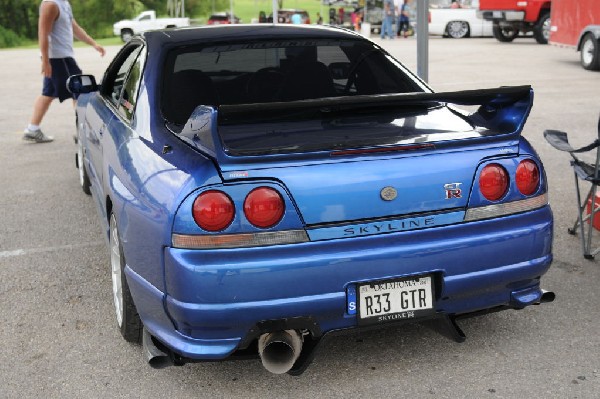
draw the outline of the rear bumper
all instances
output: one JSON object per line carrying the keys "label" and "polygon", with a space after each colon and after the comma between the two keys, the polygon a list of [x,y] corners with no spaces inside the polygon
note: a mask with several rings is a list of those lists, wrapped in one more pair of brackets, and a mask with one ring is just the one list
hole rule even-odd
{"label": "rear bumper", "polygon": [[298,318],[315,324],[314,331],[321,333],[357,327],[357,318],[347,312],[347,289],[354,284],[367,281],[414,275],[433,274],[436,281],[436,313],[458,315],[501,306],[521,308],[538,300],[540,278],[548,269],[552,260],[552,215],[549,206],[534,211],[496,219],[400,233],[281,246],[210,251],[166,248],[164,254],[166,285],[164,292],[150,285],[139,275],[126,268],[128,281],[139,313],[147,329],[171,350],[183,357],[200,360],[223,359],[248,343],[247,337],[252,336],[262,321]]}

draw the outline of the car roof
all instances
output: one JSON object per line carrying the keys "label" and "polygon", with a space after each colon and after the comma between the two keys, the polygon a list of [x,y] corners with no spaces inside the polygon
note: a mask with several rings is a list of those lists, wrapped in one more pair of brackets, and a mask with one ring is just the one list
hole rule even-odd
{"label": "car roof", "polygon": [[287,24],[266,24],[246,24],[207,26],[149,31],[142,34],[150,46],[174,45],[186,42],[200,42],[204,43],[230,41],[246,41],[268,39],[336,39],[367,40],[358,34],[351,31],[335,27]]}

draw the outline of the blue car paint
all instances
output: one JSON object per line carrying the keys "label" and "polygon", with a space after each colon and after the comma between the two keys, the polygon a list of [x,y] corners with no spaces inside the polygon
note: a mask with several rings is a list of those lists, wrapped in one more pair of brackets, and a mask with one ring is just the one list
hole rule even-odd
{"label": "blue car paint", "polygon": [[[438,277],[442,289],[437,294],[436,311],[457,314],[510,304],[520,291],[539,293],[539,279],[549,267],[552,259],[552,215],[548,206],[524,214],[435,228],[344,239],[335,234],[321,237],[324,241],[259,248],[192,250],[171,248],[172,232],[199,233],[200,229],[190,218],[190,205],[200,191],[213,187],[220,187],[240,198],[253,187],[263,185],[281,188],[286,200],[286,215],[277,228],[295,228],[306,224],[362,219],[361,207],[369,206],[369,199],[359,197],[356,202],[336,203],[336,195],[311,202],[311,192],[326,190],[327,185],[315,178],[302,177],[303,171],[317,177],[343,175],[346,168],[355,166],[356,186],[372,183],[375,188],[391,176],[380,173],[397,163],[405,168],[397,171],[397,178],[408,177],[410,168],[423,168],[416,153],[374,158],[362,155],[348,157],[344,162],[336,160],[316,161],[319,155],[309,155],[303,160],[277,156],[260,159],[248,157],[234,158],[221,155],[217,163],[208,156],[194,151],[165,128],[156,98],[160,98],[160,72],[165,52],[174,44],[152,32],[146,35],[149,54],[157,54],[147,60],[135,121],[130,128],[96,93],[80,96],[77,113],[86,119],[88,133],[83,137],[93,190],[105,232],[108,237],[107,199],[111,202],[123,237],[127,279],[138,311],[146,328],[163,343],[180,355],[196,359],[221,359],[230,355],[258,321],[299,316],[316,317],[323,332],[357,326],[356,316],[347,313],[347,290],[361,282],[430,273]],[[499,163],[512,173],[521,159],[530,158],[541,166],[539,159],[527,141],[518,137],[531,106],[530,100],[526,105],[504,109],[498,117],[517,133],[500,138],[473,140],[466,148],[464,143],[448,143],[435,150],[439,160],[427,164],[436,187],[455,182],[456,178],[445,178],[453,157],[471,157],[470,168],[459,173],[465,195],[456,201],[423,203],[407,188],[404,205],[412,212],[460,208],[490,204],[479,194],[477,178],[482,166],[489,162]],[[224,232],[257,231],[237,211],[238,219]],[[512,186],[505,201],[522,199],[522,195]],[[547,191],[544,176],[535,196]],[[380,217],[401,211],[387,210],[369,217]],[[481,265],[481,254],[494,254]],[[240,170],[247,172],[247,178],[234,173]],[[352,193],[352,184],[343,190]],[[528,251],[513,251],[516,246]]]}
{"label": "blue car paint", "polygon": [[[512,293],[525,289],[539,290],[539,277],[546,272],[551,262],[552,224],[549,206],[527,214],[435,229],[329,241],[254,249],[207,251],[166,249],[167,309],[179,331],[185,335],[226,351],[214,354],[215,358],[226,358],[236,346],[225,345],[233,338],[240,341],[257,322],[257,316],[268,319],[309,315],[315,317],[323,331],[350,328],[357,326],[357,318],[346,313],[346,288],[352,284],[395,277],[438,273],[443,276],[443,287],[436,305],[437,312],[465,313],[510,303]],[[183,355],[192,358],[202,358],[201,348],[190,348],[183,338],[164,327],[156,332],[159,339]],[[154,301],[144,300],[137,310],[149,314],[162,307],[162,297],[155,296]],[[131,291],[143,286],[143,280],[130,279]],[[527,246],[531,251],[527,254],[514,252],[516,246]],[[491,254],[482,263],[481,254]],[[313,277],[318,272],[318,281]]]}

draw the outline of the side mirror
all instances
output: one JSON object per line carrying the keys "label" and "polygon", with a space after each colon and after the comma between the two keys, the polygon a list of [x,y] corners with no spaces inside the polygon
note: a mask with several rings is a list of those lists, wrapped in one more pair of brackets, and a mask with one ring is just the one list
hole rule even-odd
{"label": "side mirror", "polygon": [[73,75],[68,78],[66,85],[70,93],[75,94],[83,94],[98,91],[98,86],[95,79],[93,75]]}

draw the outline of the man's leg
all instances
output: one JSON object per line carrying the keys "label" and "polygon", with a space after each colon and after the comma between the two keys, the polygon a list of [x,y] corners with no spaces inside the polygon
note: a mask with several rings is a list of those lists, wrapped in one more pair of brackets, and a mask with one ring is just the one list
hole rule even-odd
{"label": "man's leg", "polygon": [[34,103],[33,114],[30,123],[33,125],[40,125],[51,104],[54,99],[53,97],[43,96],[45,95],[41,95],[36,98]]}
{"label": "man's leg", "polygon": [[50,142],[53,141],[53,137],[44,135],[39,126],[40,125],[54,98],[43,95],[38,96],[34,102],[33,112],[29,126],[25,129],[23,139],[29,141],[40,143]]}

